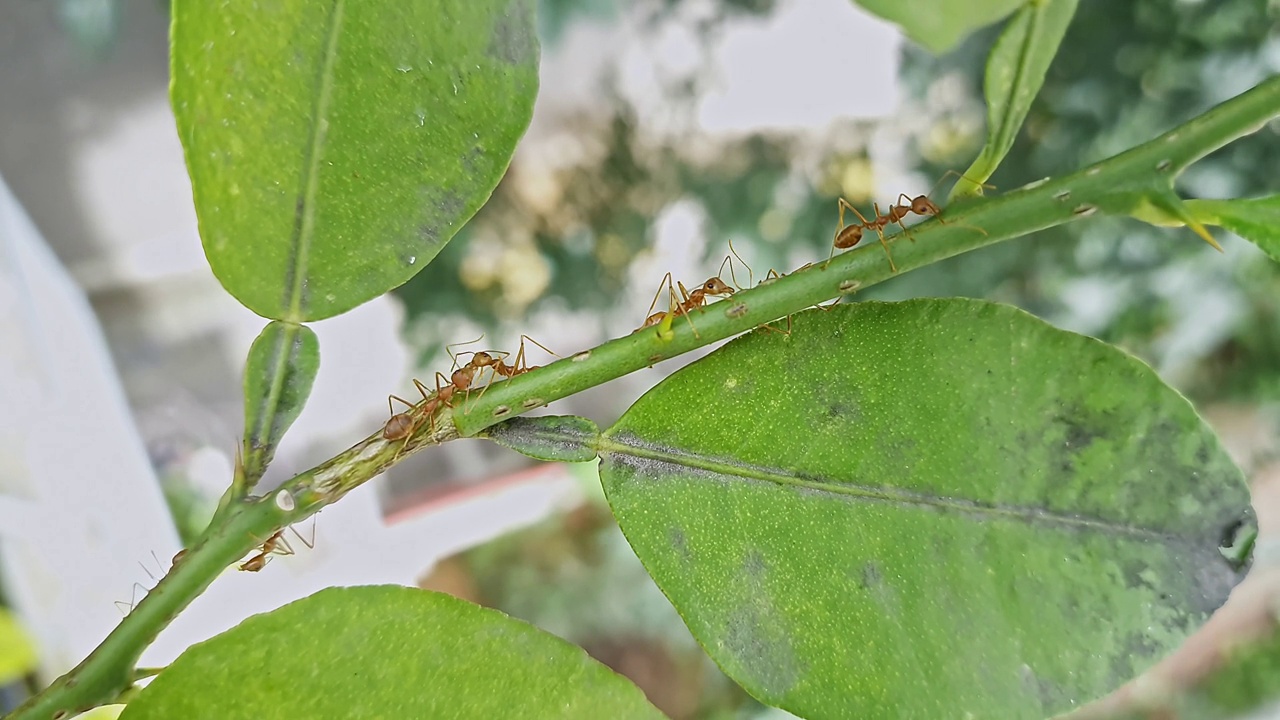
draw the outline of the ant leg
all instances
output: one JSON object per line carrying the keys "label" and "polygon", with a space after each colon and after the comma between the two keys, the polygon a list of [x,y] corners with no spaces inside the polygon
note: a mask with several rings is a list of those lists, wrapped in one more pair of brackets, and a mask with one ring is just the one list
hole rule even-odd
{"label": "ant leg", "polygon": [[836,248],[836,243],[845,227],[844,216],[846,209],[851,210],[862,220],[862,225],[866,226],[866,221],[857,210],[846,200],[842,197],[837,197],[839,213],[838,218],[839,227],[833,236],[832,246],[827,263],[829,263],[834,256]]}
{"label": "ant leg", "polygon": [[[544,351],[548,353],[548,354],[557,358],[561,358],[561,356],[535,340],[530,336],[521,334],[521,339],[520,354],[524,354],[524,343],[526,340],[534,344]],[[527,364],[525,366],[526,370],[528,369]]]}
{"label": "ant leg", "polygon": [[416,404],[394,395],[388,395],[388,405],[392,415],[395,415],[391,400],[395,400],[398,401],[405,405],[411,410],[417,408]]}
{"label": "ant leg", "polygon": [[270,553],[281,557],[292,556],[295,552],[292,547],[284,537],[283,530],[274,535],[275,542],[271,544]]}
{"label": "ant leg", "polygon": [[[113,601],[113,603],[122,614],[126,616],[134,610],[139,599],[137,594],[140,588],[142,591],[142,597],[145,598],[149,591],[142,583],[135,582],[132,587],[131,598],[128,603],[121,601]],[[121,606],[127,606],[127,611]]]}
{"label": "ant leg", "polygon": [[678,286],[683,299],[676,307],[675,311],[677,315],[683,315],[696,338],[701,338],[688,313],[697,307],[689,307],[692,296],[683,285],[681,281]]}
{"label": "ant leg", "polygon": [[[675,318],[681,314],[682,310],[682,304],[677,301],[674,290],[669,285],[669,310],[658,314],[659,319],[656,323],[657,327],[657,335],[659,339],[664,342],[669,342],[673,337],[673,331],[672,326]],[[696,327],[693,327],[692,321],[686,316],[696,337],[698,337]]]}
{"label": "ant leg", "polygon": [[[915,239],[908,228],[905,224],[903,219],[910,208],[912,199],[903,193],[900,193],[896,201],[898,203],[896,207],[891,206],[889,217],[901,227],[903,233],[910,241],[914,243]],[[903,199],[907,199],[907,204],[902,206],[901,202]]]}
{"label": "ant leg", "polygon": [[[658,300],[661,294],[661,291],[664,284],[670,289],[672,286],[672,276],[670,272],[667,272],[664,276],[663,280],[660,282],[658,290],[655,295],[647,312],[647,317],[652,314]],[[672,295],[674,295],[674,291],[672,288],[670,291]]]}
{"label": "ant leg", "polygon": [[316,520],[314,515],[310,534],[311,536],[310,542],[304,538],[296,529],[292,524],[288,527],[306,547],[310,550],[314,549],[315,545]]}
{"label": "ant leg", "polygon": [[[875,228],[880,242],[885,252],[892,270],[896,274],[898,271],[891,255],[888,243],[881,228],[877,225]],[[873,208],[878,218],[882,217],[878,208],[878,204],[874,204]]]}
{"label": "ant leg", "polygon": [[[450,409],[452,408],[452,404],[441,400],[441,391],[446,387],[452,387],[451,379],[446,377],[441,373],[437,371],[435,374],[435,379],[436,389],[434,398],[436,402],[434,406],[424,407],[424,411],[426,414],[430,424],[432,434],[434,435],[437,429],[436,422],[436,413],[441,404]],[[445,384],[441,384],[442,379]]]}
{"label": "ant leg", "polygon": [[[490,373],[490,378],[481,389],[476,401],[479,402],[487,391],[488,387],[498,381],[498,373],[494,367],[488,366]],[[467,404],[470,389],[469,388],[463,400],[464,408],[464,415],[468,415],[475,403]],[[476,376],[485,368],[481,367]]]}

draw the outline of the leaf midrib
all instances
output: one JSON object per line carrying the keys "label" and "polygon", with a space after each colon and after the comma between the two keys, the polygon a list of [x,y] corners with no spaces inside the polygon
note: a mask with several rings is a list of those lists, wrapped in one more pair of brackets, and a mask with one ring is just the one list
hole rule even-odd
{"label": "leaf midrib", "polygon": [[306,282],[307,268],[314,231],[321,151],[327,129],[327,117],[333,89],[333,70],[336,60],[338,41],[346,0],[334,0],[331,7],[324,52],[319,70],[315,103],[312,114],[311,132],[303,163],[303,173],[292,238],[292,282],[288,283],[286,303],[288,321],[303,322],[303,292]]}
{"label": "leaf midrib", "polygon": [[1085,515],[1069,515],[1032,507],[984,503],[980,501],[920,493],[900,489],[843,482],[829,482],[814,478],[805,478],[781,469],[730,462],[694,455],[669,448],[660,448],[629,443],[626,438],[616,434],[599,438],[598,449],[601,456],[611,453],[658,461],[725,476],[764,481],[778,485],[871,501],[973,514],[986,518],[1017,521],[1030,525],[1043,525],[1100,532],[1104,534],[1150,540],[1167,541],[1179,538],[1177,534],[1124,524]]}

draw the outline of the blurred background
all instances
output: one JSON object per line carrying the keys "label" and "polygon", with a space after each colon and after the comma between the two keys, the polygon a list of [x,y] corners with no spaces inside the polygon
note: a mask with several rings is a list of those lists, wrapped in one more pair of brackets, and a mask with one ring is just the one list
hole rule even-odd
{"label": "blurred background", "polygon": [[[410,378],[446,369],[445,345],[486,335],[479,346],[514,351],[523,332],[562,356],[629,332],[642,321],[664,272],[691,284],[715,274],[731,240],[757,278],[827,256],[839,195],[859,206],[929,192],[947,170],[964,170],[983,142],[982,69],[999,26],[982,30],[942,57],[930,55],[848,0],[541,0],[542,86],[531,127],[493,198],[427,269],[390,296],[318,325],[323,362],[312,400],[280,449],[268,486],[329,457],[382,425],[387,393],[410,396]],[[183,541],[201,528],[228,479],[242,416],[240,373],[249,344],[265,323],[225,295],[204,261],[167,94],[167,3],[157,0],[5,0],[0,6],[0,562],[0,644],[0,710],[77,662],[155,582]],[[421,453],[298,530],[313,544],[255,574],[230,571],[164,635],[143,662],[162,665],[191,643],[328,584],[417,582],[504,610],[572,641],[637,682],[673,719],[787,717],[757,705],[718,672],[632,555],[604,506],[592,468],[533,464],[496,446],[467,441]],[[1186,230],[1156,229],[1127,219],[1097,218],[938,263],[858,294],[858,300],[962,295],[1013,303],[1057,325],[1113,342],[1146,360],[1206,413],[1260,491],[1280,481],[1280,268],[1240,239],[1216,232],[1227,252],[1217,253]],[[993,180],[999,193],[1137,145],[1280,71],[1280,3],[1275,0],[1084,0],[1017,144]],[[1196,164],[1180,181],[1188,197],[1243,197],[1280,191],[1280,144],[1275,124]],[[559,403],[549,410],[610,422],[684,358]]]}

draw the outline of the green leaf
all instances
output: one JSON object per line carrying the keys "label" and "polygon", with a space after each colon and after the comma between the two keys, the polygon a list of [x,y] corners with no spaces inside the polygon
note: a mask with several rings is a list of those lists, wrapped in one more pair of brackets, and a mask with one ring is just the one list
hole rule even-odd
{"label": "green leaf", "polygon": [[1237,200],[1190,200],[1185,203],[1189,212],[1201,222],[1222,227],[1255,244],[1274,260],[1280,263],[1280,194],[1261,198]]}
{"label": "green leaf", "polygon": [[320,362],[318,339],[311,329],[295,324],[273,321],[266,326],[251,346],[244,375],[245,427],[243,472],[250,487],[258,480],[271,460],[282,437],[300,414],[310,393]]}
{"label": "green leaf", "polygon": [[543,416],[528,418],[520,417],[492,426],[479,435],[490,439],[508,448],[535,459],[554,462],[587,462],[597,459],[596,445],[599,439],[599,428],[592,420],[577,416]]}
{"label": "green leaf", "polygon": [[1187,203],[1170,187],[1152,192],[1145,193],[1139,196],[1138,203],[1129,211],[1133,217],[1153,225],[1170,227],[1185,226],[1194,232],[1216,250],[1222,252],[1223,248],[1191,210]]}
{"label": "green leaf", "polygon": [[81,714],[74,716],[69,720],[116,720],[121,714],[127,705],[122,704],[113,704],[98,707]]}
{"label": "green leaf", "polygon": [[583,650],[523,622],[443,594],[396,586],[329,588],[269,613],[252,617],[233,629],[186,650],[128,705],[121,720],[227,718],[339,720],[370,718],[502,718],[517,710],[521,718],[662,718],[636,686],[589,657]]}
{"label": "green leaf", "polygon": [[982,194],[982,184],[989,179],[1012,146],[1031,106],[1044,81],[1045,76],[1077,7],[1078,0],[1030,0],[1008,23],[990,52],[985,69],[984,89],[987,105],[987,141],[978,157],[958,181],[952,191],[951,200]]}
{"label": "green leaf", "polygon": [[940,54],[953,48],[964,37],[975,30],[998,20],[1024,4],[1027,0],[948,0],[942,3],[935,0],[855,0],[866,10],[900,26],[910,39],[936,54]]}
{"label": "green leaf", "polygon": [[1095,340],[1059,330],[1013,308],[979,301],[930,299],[896,303],[861,303],[796,314],[791,336],[756,331],[678,372],[640,399],[601,440],[601,480],[621,528],[645,566],[717,664],[759,700],[805,717],[1043,717],[1099,696],[1151,665],[1205,620],[1242,576],[1239,537],[1256,531],[1244,478],[1188,403],[1136,359]]}
{"label": "green leaf", "polygon": [[491,195],[529,121],[537,88],[539,51],[534,24],[534,4],[528,0],[329,0],[324,3],[284,0],[267,5],[178,0],[173,4],[171,97],[190,173],[203,244],[214,273],[233,296],[263,317],[299,322],[334,316],[400,285],[422,269]]}

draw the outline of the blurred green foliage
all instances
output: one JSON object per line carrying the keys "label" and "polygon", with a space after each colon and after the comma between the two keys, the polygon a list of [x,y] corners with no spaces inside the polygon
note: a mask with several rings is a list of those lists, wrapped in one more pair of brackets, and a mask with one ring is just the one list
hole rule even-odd
{"label": "blurred green foliage", "polygon": [[[1028,241],[1010,243],[926,269],[928,284],[942,294],[988,294],[961,279],[982,271],[983,263],[1001,267],[1003,299],[1128,349],[1166,371],[1181,370],[1168,378],[1202,401],[1221,399],[1256,401],[1280,399],[1280,269],[1242,240],[1229,243],[1225,258],[1195,240],[1189,231],[1156,228],[1130,220],[1095,220],[1046,231]],[[1251,0],[1193,3],[1170,0],[1140,0],[1129,3],[1083,2],[1016,145],[992,180],[1002,190],[1068,171],[1140,143],[1245,90],[1278,70],[1280,3]],[[1274,170],[1280,160],[1280,140],[1274,125],[1199,162],[1180,179],[1180,190],[1188,197],[1250,197],[1280,190]],[[907,53],[903,79],[917,96],[929,94],[932,85],[949,74],[962,75],[973,97],[980,97],[982,61],[997,28],[973,36],[957,52],[938,58],[914,49]],[[1186,339],[1204,333],[1204,319],[1187,310],[1198,303],[1186,293],[1231,309],[1216,317],[1221,331],[1196,343]],[[1109,306],[1103,316],[1086,321],[1070,307],[1072,287],[1092,286],[1095,303]],[[966,158],[933,155],[921,148],[928,174],[936,175]],[[943,116],[941,124],[955,123],[956,118]]]}
{"label": "blurred green foliage", "polygon": [[[655,141],[608,75],[599,77],[599,102],[573,124],[593,150],[583,162],[549,170],[555,203],[532,204],[518,191],[519,169],[507,177],[492,201],[431,266],[399,291],[413,319],[442,311],[462,314],[490,327],[548,307],[611,308],[632,261],[653,243],[655,218],[677,201],[694,200],[704,211],[709,263],[723,252],[729,238],[754,265],[757,279],[771,267],[781,272],[826,254],[834,227],[836,194],[866,208],[880,191],[875,176],[895,173],[872,163],[875,122],[849,121],[825,136],[843,138],[840,148],[822,148],[823,139],[773,133],[719,139],[711,149],[680,139]],[[906,275],[860,296],[881,299],[951,295],[990,298],[1019,305],[1060,325],[1094,335],[1141,355],[1198,399],[1280,400],[1280,270],[1243,241],[1228,242],[1224,258],[1185,230],[1151,227],[1134,220],[1099,218],[961,256]],[[998,193],[1124,150],[1248,88],[1280,67],[1280,3],[1251,0],[1192,3],[1175,0],[1137,0],[1125,3],[1083,2],[1014,149],[993,178]],[[910,127],[909,150],[927,183],[969,163],[982,138],[981,71],[999,25],[977,33],[944,57],[907,46],[900,79],[909,99],[893,122]],[[1276,127],[1270,127],[1203,160],[1181,178],[1180,189],[1190,197],[1244,197],[1278,190],[1274,169],[1280,160]],[[652,0],[624,15],[604,0],[543,0],[543,24],[549,51],[576,20],[655,23],[680,9],[680,3]],[[536,297],[507,291],[507,279],[467,271],[479,255],[532,251],[547,267],[546,283]],[[707,48],[735,18],[774,12],[775,2],[725,2],[697,28]],[[670,113],[690,112],[706,79],[698,74],[669,92]]]}

